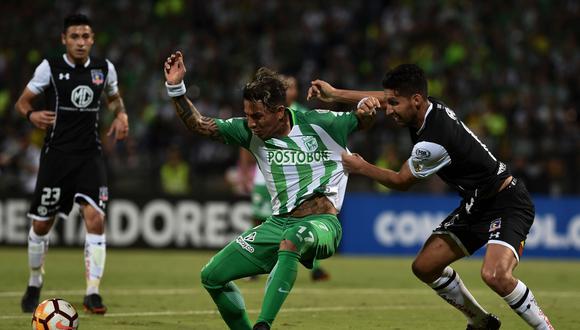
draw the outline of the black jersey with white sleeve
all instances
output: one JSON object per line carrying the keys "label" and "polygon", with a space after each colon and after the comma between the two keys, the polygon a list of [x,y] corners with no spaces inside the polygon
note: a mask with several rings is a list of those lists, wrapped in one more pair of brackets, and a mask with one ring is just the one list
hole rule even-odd
{"label": "black jersey with white sleeve", "polygon": [[48,110],[56,113],[55,124],[47,130],[44,143],[44,151],[55,150],[69,154],[79,154],[101,152],[98,124],[100,105],[100,100],[103,90],[109,96],[117,94],[118,90],[117,74],[114,66],[110,61],[91,57],[82,65],[74,65],[64,54],[60,57],[43,60],[36,69],[33,77],[26,87],[36,95],[44,93]]}
{"label": "black jersey with white sleeve", "polygon": [[430,105],[428,109],[422,126],[418,129],[410,128],[411,138],[414,144],[411,156],[408,161],[409,166],[413,175],[418,178],[425,178],[435,173],[444,181],[456,189],[463,198],[486,198],[496,194],[504,180],[511,175],[509,170],[505,164],[497,159],[479,139],[462,121],[458,119],[454,111],[441,102],[430,97]]}

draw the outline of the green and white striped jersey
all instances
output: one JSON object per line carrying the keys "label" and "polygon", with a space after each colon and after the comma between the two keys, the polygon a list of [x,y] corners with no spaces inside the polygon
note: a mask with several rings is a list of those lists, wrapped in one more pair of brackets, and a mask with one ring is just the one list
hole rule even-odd
{"label": "green and white striped jersey", "polygon": [[227,144],[241,146],[249,150],[255,157],[259,167],[265,178],[267,187],[272,200],[272,209],[274,216],[290,212],[302,202],[315,194],[324,194],[340,212],[348,178],[343,169],[341,158],[341,153],[346,150],[347,137],[358,127],[358,120],[353,112],[334,112],[326,110],[315,110],[307,112],[302,112],[286,109],[291,113],[292,127],[288,136],[280,138],[271,138],[265,141],[252,134],[245,118],[233,118],[225,120],[216,119],[216,123],[222,136]]}

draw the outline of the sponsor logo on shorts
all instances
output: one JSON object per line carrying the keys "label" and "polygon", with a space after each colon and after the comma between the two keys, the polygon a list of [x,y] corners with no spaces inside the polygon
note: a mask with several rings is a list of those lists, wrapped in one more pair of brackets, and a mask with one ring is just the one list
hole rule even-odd
{"label": "sponsor logo on shorts", "polygon": [[42,216],[46,216],[46,215],[48,212],[47,208],[44,206],[38,206],[37,211],[38,215]]}
{"label": "sponsor logo on shorts", "polygon": [[255,250],[254,249],[251,245],[246,242],[242,236],[238,236],[236,239],[236,243],[240,245],[243,249],[251,253],[254,253]]}
{"label": "sponsor logo on shorts", "polygon": [[254,242],[256,236],[256,232],[252,232],[252,233],[248,235],[243,238],[245,240],[243,241],[250,242]]}
{"label": "sponsor logo on shorts", "polygon": [[500,229],[501,227],[501,218],[499,218],[492,221],[489,228],[489,232],[493,232]]}
{"label": "sponsor logo on shorts", "polygon": [[99,188],[99,200],[104,201],[104,202],[108,201],[108,187],[104,186],[103,186]]}

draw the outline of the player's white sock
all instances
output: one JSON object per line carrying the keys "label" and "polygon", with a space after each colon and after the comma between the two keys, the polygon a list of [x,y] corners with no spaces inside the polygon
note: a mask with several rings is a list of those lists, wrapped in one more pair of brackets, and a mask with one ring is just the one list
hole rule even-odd
{"label": "player's white sock", "polygon": [[87,233],[85,240],[85,260],[86,274],[87,288],[86,293],[87,295],[99,293],[100,280],[102,277],[104,270],[106,255],[106,243],[105,234],[100,235]]}
{"label": "player's white sock", "polygon": [[487,317],[487,313],[477,302],[465,286],[457,273],[452,268],[448,266],[444,270],[440,278],[429,285],[437,292],[437,294],[446,301],[464,314],[467,319],[469,324],[476,326],[485,325]]}
{"label": "player's white sock", "polygon": [[44,261],[45,256],[48,249],[49,241],[49,235],[37,235],[34,231],[32,226],[29,231],[28,240],[28,259],[30,271],[29,281],[28,286],[41,287],[43,283],[43,277],[44,271],[43,267]]}
{"label": "player's white sock", "polygon": [[518,282],[514,290],[509,294],[503,298],[518,315],[523,319],[532,327],[535,329],[540,330],[554,329],[548,318],[543,312],[537,303],[531,291],[524,283],[518,280]]}

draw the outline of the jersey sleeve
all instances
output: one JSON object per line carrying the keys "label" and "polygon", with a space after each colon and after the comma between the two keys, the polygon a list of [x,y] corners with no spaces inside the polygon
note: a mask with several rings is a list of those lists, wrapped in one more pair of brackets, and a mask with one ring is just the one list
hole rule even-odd
{"label": "jersey sleeve", "polygon": [[37,95],[41,93],[49,86],[51,73],[50,68],[48,61],[45,58],[37,67],[32,78],[26,87],[35,94]]}
{"label": "jersey sleeve", "polygon": [[252,134],[250,130],[247,125],[247,120],[244,118],[231,118],[226,120],[220,119],[215,119],[216,124],[218,127],[220,135],[222,136],[226,144],[241,146],[248,149],[251,140]]}
{"label": "jersey sleeve", "polygon": [[444,167],[451,163],[451,159],[446,149],[442,146],[432,142],[423,141],[419,142],[413,147],[412,154],[408,161],[411,172],[416,178],[426,178],[435,173]]}
{"label": "jersey sleeve", "polygon": [[117,73],[115,67],[111,61],[107,60],[106,60],[108,67],[107,81],[106,86],[106,90],[107,96],[112,96],[118,93],[118,82]]}
{"label": "jersey sleeve", "polygon": [[309,115],[313,118],[312,123],[320,126],[331,135],[332,138],[343,147],[346,147],[348,137],[358,126],[358,120],[354,112],[337,112],[326,110],[317,109],[309,112]]}

